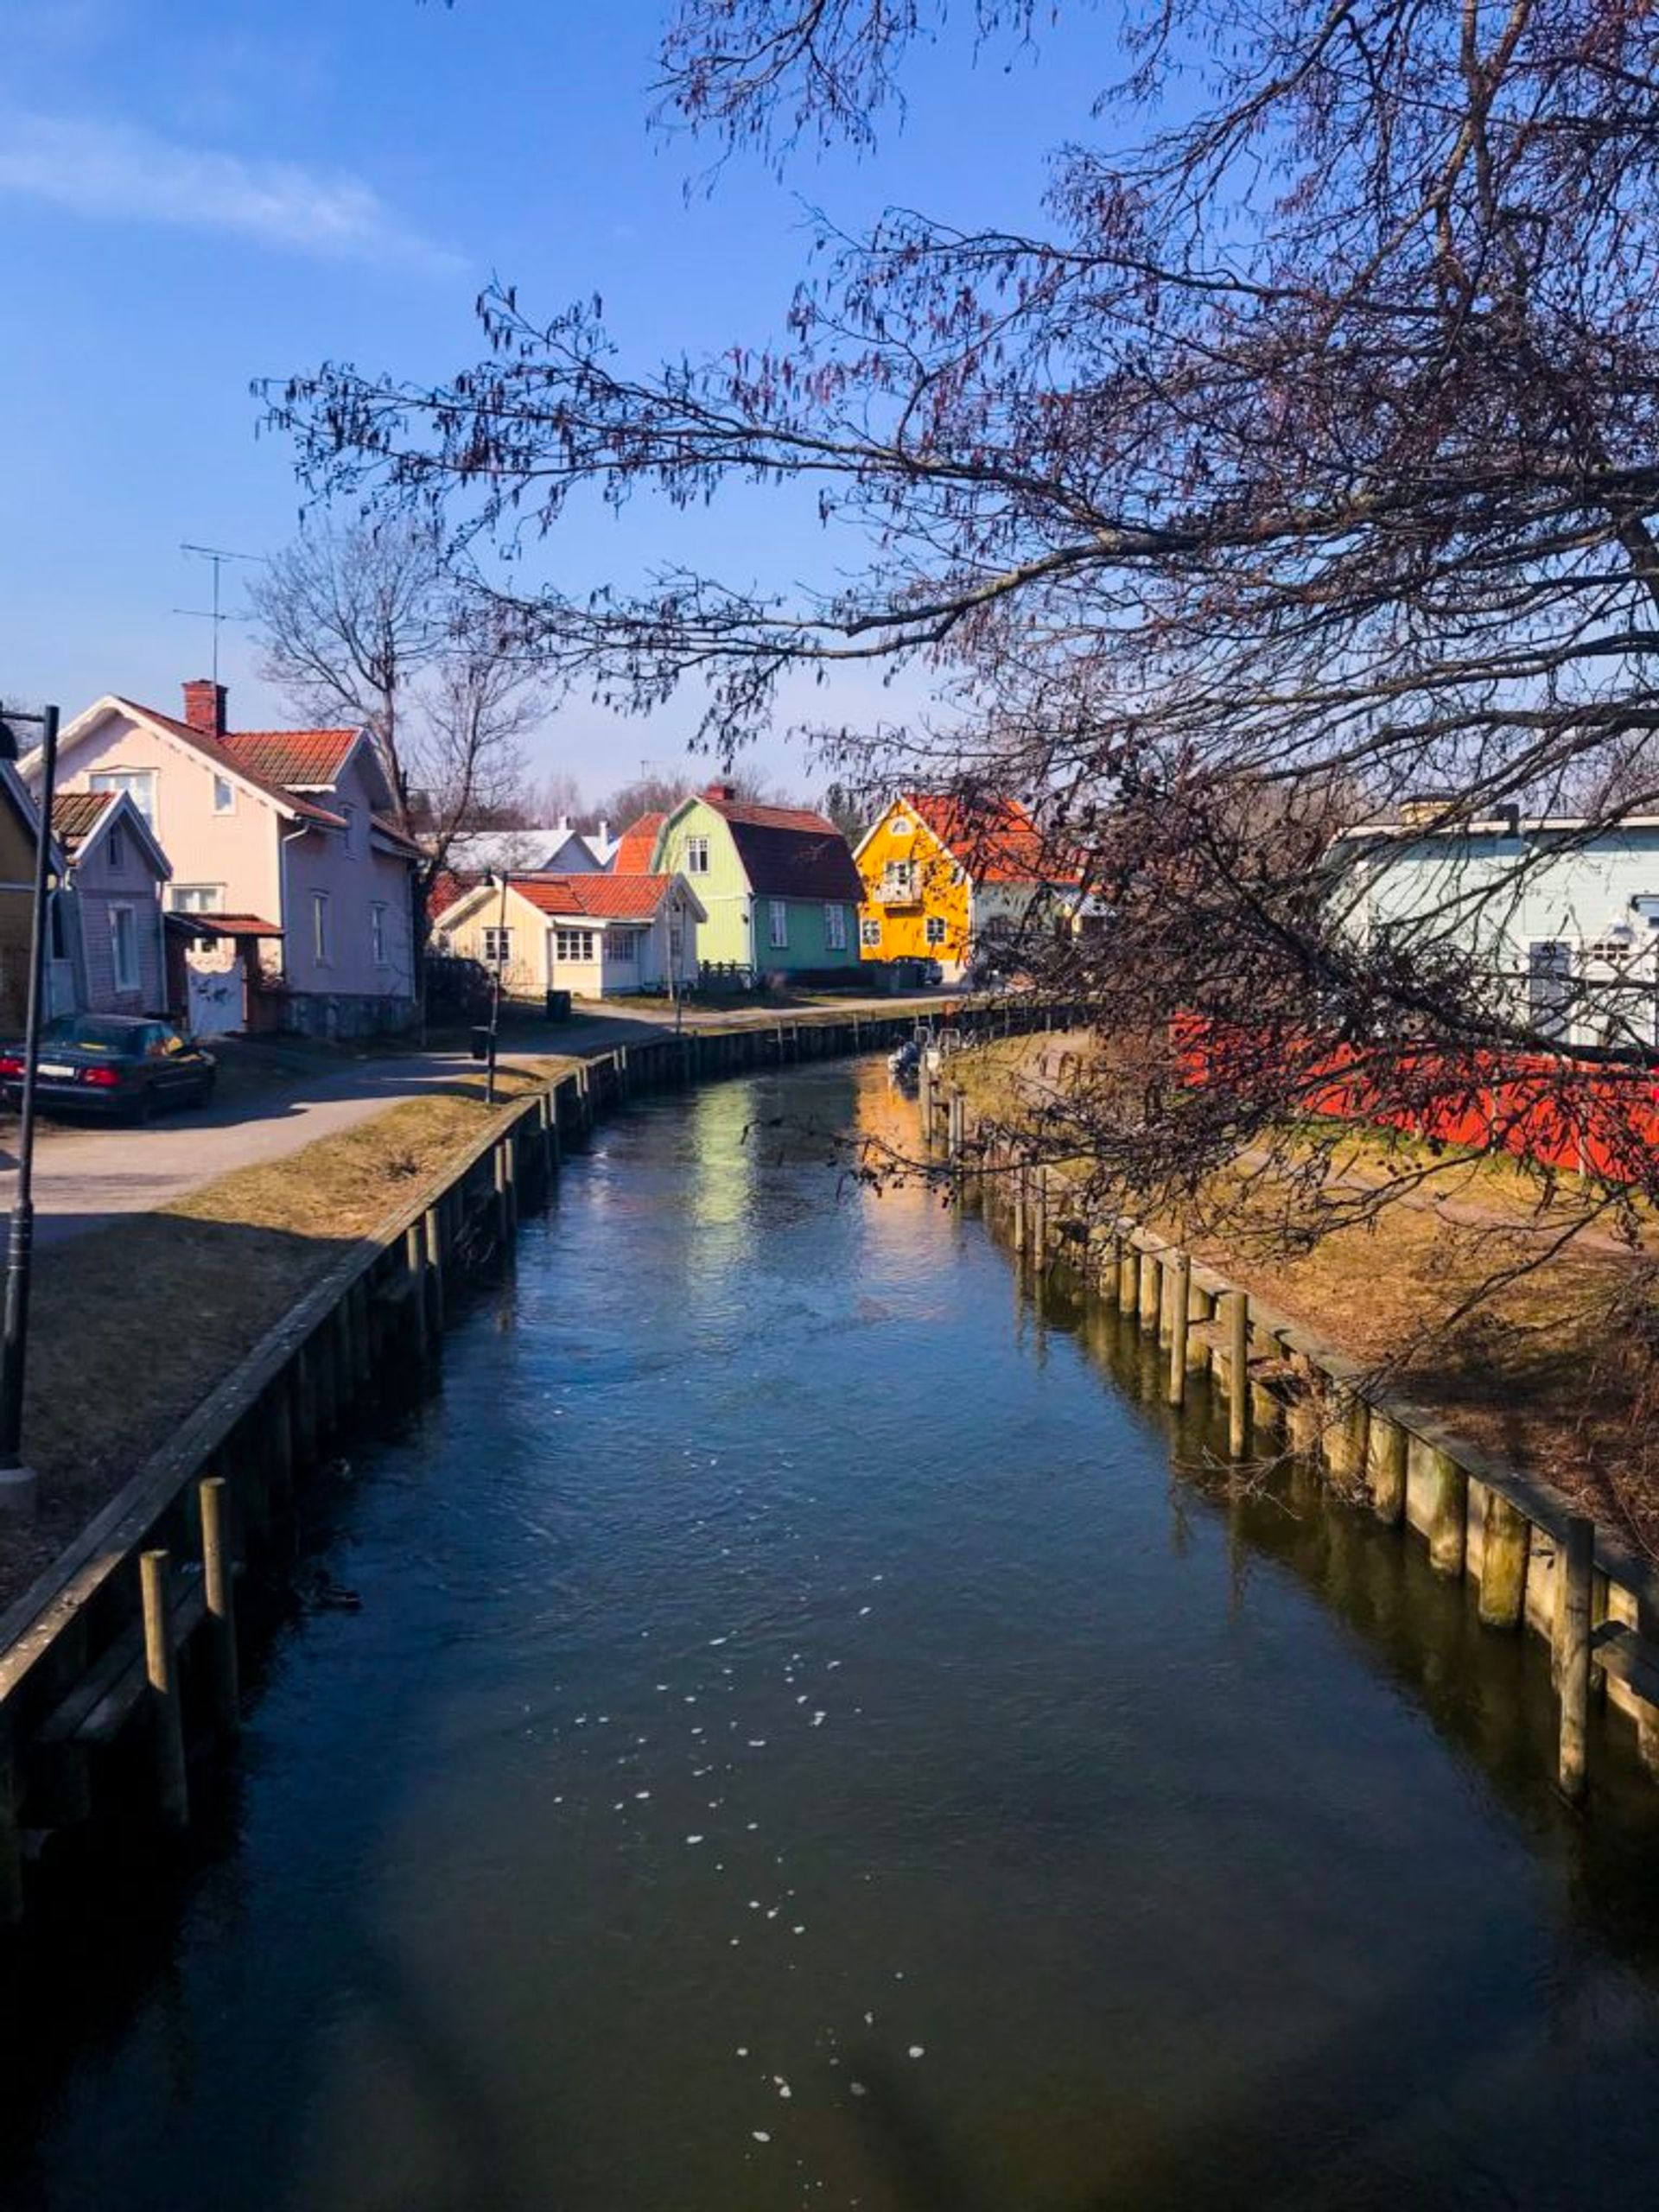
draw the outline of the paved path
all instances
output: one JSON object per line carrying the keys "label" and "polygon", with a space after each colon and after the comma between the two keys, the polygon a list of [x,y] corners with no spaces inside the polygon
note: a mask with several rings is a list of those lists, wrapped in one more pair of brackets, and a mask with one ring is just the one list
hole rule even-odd
{"label": "paved path", "polygon": [[[37,1244],[50,1244],[129,1214],[162,1208],[227,1172],[281,1158],[315,1141],[340,1133],[397,1103],[450,1086],[477,1065],[460,1052],[399,1052],[355,1061],[232,1042],[222,1048],[219,1094],[208,1109],[185,1109],[150,1125],[124,1126],[60,1121],[41,1122],[34,1174]],[[503,1033],[502,1058],[590,1056],[672,1030],[662,1016],[618,1009],[555,1027],[524,1023]],[[821,1008],[686,1013],[687,1027],[770,1026],[823,1011],[894,1014],[907,1002],[873,999]],[[0,1120],[0,1208],[10,1208],[16,1186],[16,1118]],[[912,1001],[923,1011],[938,1001]]]}

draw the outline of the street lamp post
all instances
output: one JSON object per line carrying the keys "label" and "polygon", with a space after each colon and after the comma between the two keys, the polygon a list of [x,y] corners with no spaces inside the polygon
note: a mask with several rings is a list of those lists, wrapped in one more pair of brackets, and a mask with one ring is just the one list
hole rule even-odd
{"label": "street lamp post", "polygon": [[0,715],[0,759],[16,761],[21,755],[11,722],[32,722],[41,728],[41,776],[36,800],[39,823],[32,889],[30,949],[22,1073],[16,1188],[10,1214],[0,1335],[0,1511],[24,1516],[34,1510],[37,1487],[36,1474],[22,1462],[22,1438],[33,1234],[32,1184],[37,1058],[43,1010],[51,828],[60,716],[56,706],[47,706],[40,715]]}

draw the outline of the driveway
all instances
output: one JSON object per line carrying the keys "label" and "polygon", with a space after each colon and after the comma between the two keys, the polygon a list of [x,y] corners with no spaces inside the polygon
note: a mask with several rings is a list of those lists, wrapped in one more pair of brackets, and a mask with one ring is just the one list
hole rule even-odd
{"label": "driveway", "polygon": [[[404,1101],[442,1089],[477,1065],[461,1050],[402,1051],[353,1060],[293,1045],[228,1042],[219,1046],[219,1090],[211,1108],[185,1109],[154,1123],[133,1127],[48,1120],[39,1122],[34,1183],[36,1243],[46,1245],[134,1213],[155,1211],[232,1170],[264,1164],[344,1131]],[[503,1030],[500,1058],[583,1057],[667,1033],[672,1026],[658,1014],[618,1008],[553,1027],[527,1021]],[[16,1117],[0,1119],[0,1209],[10,1210],[16,1190]],[[748,1020],[765,1027],[817,1009],[760,1009]],[[893,1013],[899,1008],[892,1000],[849,1002],[845,1011]],[[687,1026],[726,1025],[744,1016],[687,1014]]]}

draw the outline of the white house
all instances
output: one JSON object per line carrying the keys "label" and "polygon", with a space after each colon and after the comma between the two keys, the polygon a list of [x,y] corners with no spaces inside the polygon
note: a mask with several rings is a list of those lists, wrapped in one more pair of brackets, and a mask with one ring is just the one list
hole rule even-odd
{"label": "white house", "polygon": [[664,990],[694,980],[697,972],[696,925],[707,919],[706,910],[683,878],[675,874],[581,874],[505,876],[465,891],[434,923],[442,949],[499,971],[508,995],[539,999],[550,989],[564,989],[588,998]]}
{"label": "white house", "polygon": [[602,820],[594,832],[579,832],[566,814],[555,824],[462,832],[451,838],[445,857],[446,870],[463,882],[488,874],[569,874],[601,872],[612,867],[620,841],[610,834],[608,824]]}
{"label": "white house", "polygon": [[162,900],[172,871],[160,844],[127,793],[73,791],[54,796],[52,829],[64,861],[64,873],[53,906],[53,952],[73,964],[72,1003],[98,1013],[162,1014],[168,1010]]}
{"label": "white house", "polygon": [[1520,1016],[1565,1044],[1659,1043],[1659,815],[1632,815],[1613,827],[1563,815],[1525,819],[1514,809],[1488,818],[1442,823],[1443,807],[1425,804],[1404,810],[1402,819],[1356,824],[1335,841],[1333,897],[1352,931],[1368,945],[1387,938],[1421,957],[1440,952],[1468,960],[1490,979],[1495,1010]]}
{"label": "white house", "polygon": [[68,793],[125,792],[168,858],[174,873],[166,895],[170,911],[240,918],[254,964],[245,978],[250,1022],[334,1036],[407,1027],[416,1007],[416,887],[423,855],[387,818],[392,798],[370,734],[359,728],[237,733],[226,728],[225,687],[205,680],[186,683],[182,721],[111,694],[70,722],[60,735],[59,787]]}

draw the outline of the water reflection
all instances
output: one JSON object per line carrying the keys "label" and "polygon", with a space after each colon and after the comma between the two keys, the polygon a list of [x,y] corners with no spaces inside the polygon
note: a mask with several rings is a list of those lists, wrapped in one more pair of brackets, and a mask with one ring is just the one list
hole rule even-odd
{"label": "water reflection", "polygon": [[480,1313],[451,1342],[444,1393],[340,1491],[331,1570],[364,1595],[362,1613],[306,1619],[280,1648],[252,1719],[234,1827],[122,1976],[87,1967],[73,1994],[105,1988],[98,2024],[76,2035],[48,1974],[26,1994],[40,2044],[61,2033],[65,2056],[12,2076],[10,2202],[77,2206],[734,2212],[802,2203],[889,2209],[1567,2204],[1626,2183],[1659,2135],[1652,1802],[1615,1745],[1592,1822],[1556,1807],[1535,1738],[1550,1724],[1530,1640],[1486,1637],[1412,1548],[1295,1483],[1245,1495],[1214,1465],[1204,1394],[1179,1420],[1139,1391],[1155,1354],[1064,1294],[1013,1310],[1005,1256],[926,1192],[849,1192],[828,1162],[827,1128],[895,1116],[881,1071],[811,1068],[647,1107],[607,1127],[521,1248],[507,1332]]}

